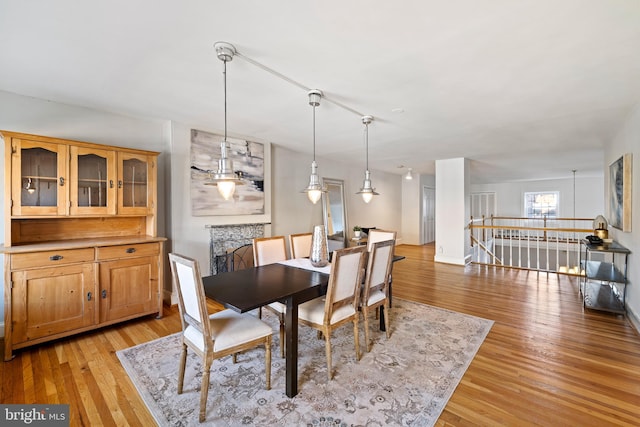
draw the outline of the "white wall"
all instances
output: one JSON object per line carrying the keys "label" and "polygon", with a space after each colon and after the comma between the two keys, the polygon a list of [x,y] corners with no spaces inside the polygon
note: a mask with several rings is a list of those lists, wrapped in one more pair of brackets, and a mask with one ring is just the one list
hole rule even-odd
{"label": "white wall", "polygon": [[[630,250],[628,272],[629,283],[626,296],[627,313],[637,329],[640,329],[640,266],[638,261],[640,254],[640,134],[640,103],[638,103],[612,142],[606,146],[603,168],[608,171],[609,165],[626,153],[632,153],[633,157],[632,193],[632,232],[624,232],[609,226],[609,236]],[[609,187],[609,180],[608,173],[605,173],[605,190],[604,204],[608,207]]]}
{"label": "white wall", "polygon": [[[380,194],[368,204],[363,201],[360,195],[355,194],[362,187],[364,176],[364,167],[354,166],[348,162],[336,162],[317,157],[319,177],[344,180],[348,236],[353,237],[352,227],[356,225],[400,231],[401,219],[400,211],[401,199],[400,181],[398,176],[377,171],[371,171],[372,184]],[[308,154],[299,153],[274,145],[273,154],[273,235],[282,235],[311,231],[313,226],[323,224],[321,203],[312,204],[301,190],[308,185],[312,157]]]}
{"label": "white wall", "polygon": [[[496,192],[497,216],[513,216],[520,217],[524,215],[524,192],[558,191],[560,207],[559,217],[574,217],[573,204],[573,177],[565,179],[545,180],[492,184],[471,184],[471,192]],[[594,218],[598,215],[604,214],[604,177],[581,177],[577,170],[575,184],[575,216],[579,218]]]}

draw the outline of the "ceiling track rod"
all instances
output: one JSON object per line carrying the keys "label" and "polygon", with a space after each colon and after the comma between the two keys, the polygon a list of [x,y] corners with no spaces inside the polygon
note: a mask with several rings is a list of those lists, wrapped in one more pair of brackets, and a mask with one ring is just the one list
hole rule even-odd
{"label": "ceiling track rod", "polygon": [[[306,93],[313,89],[283,74],[244,55],[236,49],[235,55],[241,57],[246,61],[263,70],[305,91]],[[365,115],[352,108],[328,97],[323,90],[323,99],[331,103],[360,117]]]}

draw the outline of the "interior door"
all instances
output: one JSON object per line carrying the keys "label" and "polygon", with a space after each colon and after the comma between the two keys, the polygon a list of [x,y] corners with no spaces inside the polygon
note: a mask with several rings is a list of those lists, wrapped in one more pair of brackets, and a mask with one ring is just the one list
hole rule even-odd
{"label": "interior door", "polygon": [[423,198],[422,196],[423,204],[422,210],[423,220],[423,244],[430,243],[435,241],[435,188],[424,186],[423,189]]}

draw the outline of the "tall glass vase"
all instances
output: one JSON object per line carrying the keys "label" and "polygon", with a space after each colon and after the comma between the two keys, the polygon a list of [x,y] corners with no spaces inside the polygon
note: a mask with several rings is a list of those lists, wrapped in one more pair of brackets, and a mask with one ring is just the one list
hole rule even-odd
{"label": "tall glass vase", "polygon": [[329,264],[328,255],[327,238],[324,226],[320,225],[316,225],[314,229],[312,237],[312,242],[310,256],[310,260],[311,264],[315,267],[323,267]]}

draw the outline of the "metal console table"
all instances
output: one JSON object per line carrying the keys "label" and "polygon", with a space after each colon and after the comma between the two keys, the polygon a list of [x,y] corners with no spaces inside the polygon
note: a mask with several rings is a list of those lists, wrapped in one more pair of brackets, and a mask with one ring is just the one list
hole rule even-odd
{"label": "metal console table", "polygon": [[[580,280],[580,289],[583,299],[583,307],[592,309],[617,313],[626,313],[625,298],[627,282],[627,268],[629,249],[615,242],[593,244],[584,238],[580,243],[580,251],[582,274]],[[598,259],[594,259],[594,254],[599,254]]]}

